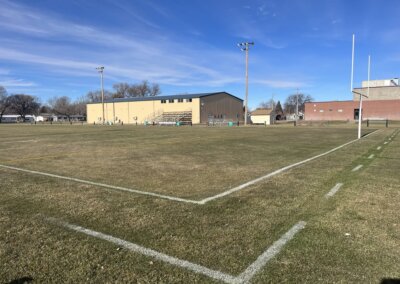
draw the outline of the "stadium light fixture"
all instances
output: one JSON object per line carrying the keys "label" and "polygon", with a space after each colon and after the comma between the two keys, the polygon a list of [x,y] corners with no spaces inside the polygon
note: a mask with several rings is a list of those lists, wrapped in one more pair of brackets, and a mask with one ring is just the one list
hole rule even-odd
{"label": "stadium light fixture", "polygon": [[248,57],[249,49],[250,45],[254,45],[254,42],[243,42],[237,44],[240,49],[245,52],[246,56],[246,65],[245,78],[246,82],[245,101],[245,119],[244,124],[247,125],[248,107]]}
{"label": "stadium light fixture", "polygon": [[104,66],[99,66],[101,67],[96,67],[96,70],[100,73],[101,81],[101,93],[102,109],[102,123],[105,124],[105,118],[104,101],[104,91],[103,78]]}

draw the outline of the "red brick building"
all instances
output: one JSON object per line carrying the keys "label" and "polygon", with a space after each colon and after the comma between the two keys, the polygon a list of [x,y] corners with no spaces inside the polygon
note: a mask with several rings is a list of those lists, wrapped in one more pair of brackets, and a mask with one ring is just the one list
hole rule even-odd
{"label": "red brick building", "polygon": [[[363,104],[362,119],[379,119],[400,120],[400,87],[398,79],[390,79],[388,80],[378,80],[362,83],[363,88],[355,88],[354,90],[358,93],[366,94],[369,93],[369,97],[363,99]],[[358,120],[359,112],[359,95],[355,94],[352,101],[340,101],[314,102],[306,103],[304,117],[305,120]],[[370,87],[368,93],[368,83]]]}
{"label": "red brick building", "polygon": [[[305,115],[304,119],[307,120],[358,120],[359,106],[359,101],[332,101],[330,102],[313,102],[305,104]],[[383,100],[367,101],[363,101],[363,111],[362,116],[363,120],[370,119],[379,119],[400,120],[400,100]]]}

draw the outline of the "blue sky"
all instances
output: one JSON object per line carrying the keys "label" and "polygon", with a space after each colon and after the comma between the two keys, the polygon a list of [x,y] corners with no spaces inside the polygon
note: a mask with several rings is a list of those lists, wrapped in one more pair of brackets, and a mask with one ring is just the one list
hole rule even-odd
{"label": "blue sky", "polygon": [[204,92],[226,91],[243,98],[245,57],[236,44],[243,41],[254,41],[255,45],[250,51],[249,76],[249,107],[255,107],[261,102],[272,98],[283,101],[298,88],[318,101],[350,99],[351,40],[352,34],[356,33],[355,87],[367,78],[367,57],[371,53],[372,61],[371,80],[399,77],[400,47],[400,1],[394,0],[274,0],[270,1],[208,0],[58,0],[12,1],[0,0],[0,85],[5,86],[10,93],[25,93],[35,95],[44,103],[51,97],[67,95],[74,99],[85,95],[88,91],[99,89],[100,81],[95,69],[99,65],[105,66],[105,88],[110,90],[115,82],[135,83],[146,80],[160,84],[163,95]]}

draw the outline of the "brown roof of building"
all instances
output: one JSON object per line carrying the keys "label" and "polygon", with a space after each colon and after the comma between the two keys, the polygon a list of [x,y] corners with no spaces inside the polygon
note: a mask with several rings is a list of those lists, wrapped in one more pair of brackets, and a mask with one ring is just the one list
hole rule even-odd
{"label": "brown roof of building", "polygon": [[258,109],[257,109],[251,112],[251,115],[269,115],[274,111],[271,109],[262,108]]}

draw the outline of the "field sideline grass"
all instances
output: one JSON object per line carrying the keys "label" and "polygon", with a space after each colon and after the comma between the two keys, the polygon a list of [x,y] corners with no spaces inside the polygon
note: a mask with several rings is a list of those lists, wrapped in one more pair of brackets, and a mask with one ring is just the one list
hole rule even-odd
{"label": "field sideline grass", "polygon": [[[397,210],[400,199],[397,170],[400,166],[399,147],[399,135],[384,146],[383,141],[393,133],[395,129],[383,129],[367,138],[346,147],[335,153],[259,183],[233,195],[202,206],[185,204],[119,192],[99,190],[96,187],[1,169],[0,224],[0,281],[5,282],[24,277],[31,277],[37,282],[74,282],[209,283],[214,281],[209,278],[123,250],[118,250],[114,245],[66,230],[47,222],[46,217],[52,217],[105,233],[187,260],[233,275],[239,274],[269,246],[299,220],[307,220],[307,227],[253,279],[253,283],[300,282],[378,282],[384,277],[399,278],[399,244],[400,227]],[[253,173],[247,167],[253,159],[260,172],[268,170],[268,164],[263,169],[262,158],[253,154],[253,149],[260,149],[261,153],[275,159],[285,165],[295,160],[318,153],[348,141],[355,135],[354,129],[330,128],[288,128],[208,129],[204,128],[154,129],[137,128],[140,137],[133,136],[134,127],[121,130],[88,127],[74,128],[50,127],[39,130],[46,135],[44,139],[24,126],[13,128],[0,126],[2,162],[30,168],[34,165],[42,170],[63,171],[64,161],[72,161],[85,170],[89,162],[96,161],[100,156],[78,155],[63,160],[57,157],[20,161],[25,156],[53,155],[59,151],[84,150],[89,148],[73,142],[72,138],[94,140],[91,145],[109,143],[112,151],[128,142],[137,141],[139,146],[156,148],[156,138],[164,137],[166,145],[159,146],[176,159],[175,151],[168,152],[169,145],[201,137],[192,147],[208,148],[211,154],[205,154],[208,159],[214,155],[229,163],[234,152],[222,151],[227,138],[226,145],[245,148],[241,157],[251,160],[237,166],[243,171],[249,171],[245,177],[250,179]],[[332,199],[324,199],[325,194],[338,182],[344,182],[342,189]],[[26,146],[12,141],[42,140]],[[201,189],[196,197],[211,193],[208,186]],[[358,164],[365,165],[359,172],[350,172]],[[333,140],[332,145],[321,136],[330,134]],[[180,195],[189,190],[183,187],[175,189]],[[299,143],[302,153],[291,149]],[[58,145],[63,136],[68,145]],[[197,186],[202,179],[193,174]],[[305,138],[297,143],[288,139]],[[131,183],[136,182],[135,175],[130,175]],[[190,146],[183,152],[190,156]],[[5,150],[10,148],[18,148],[17,152]],[[219,167],[204,162],[215,170]],[[118,171],[110,171],[106,175],[113,175]],[[378,145],[383,147],[381,151],[375,150]],[[374,152],[375,159],[367,159]],[[230,184],[224,178],[221,183]],[[213,139],[221,144],[210,143]]]}

